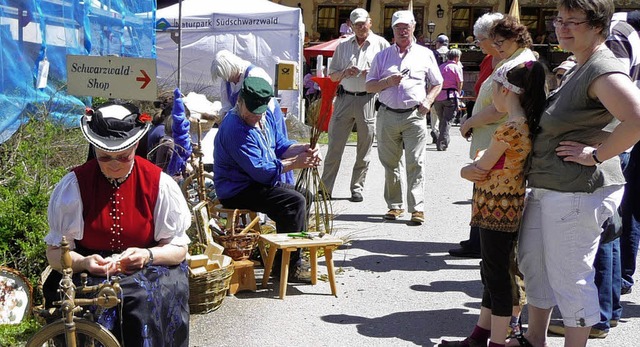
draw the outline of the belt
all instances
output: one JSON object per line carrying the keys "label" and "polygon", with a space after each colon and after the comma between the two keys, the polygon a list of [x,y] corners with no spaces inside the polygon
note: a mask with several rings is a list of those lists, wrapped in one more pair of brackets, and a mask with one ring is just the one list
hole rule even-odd
{"label": "belt", "polygon": [[388,105],[382,104],[386,109],[392,112],[399,113],[406,113],[411,112],[417,109],[418,107],[417,105],[410,108],[404,109],[396,109],[386,106]]}
{"label": "belt", "polygon": [[344,89],[344,93],[349,95],[356,96],[362,96],[370,94],[365,91],[361,92],[352,92],[345,90]]}

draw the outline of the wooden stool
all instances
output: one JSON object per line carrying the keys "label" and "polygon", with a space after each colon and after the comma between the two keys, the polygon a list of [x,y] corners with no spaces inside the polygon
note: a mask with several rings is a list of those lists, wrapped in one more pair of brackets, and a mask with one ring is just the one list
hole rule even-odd
{"label": "wooden stool", "polygon": [[321,238],[316,236],[312,239],[304,238],[293,238],[286,235],[288,234],[268,234],[259,236],[262,240],[270,245],[268,257],[265,266],[265,270],[262,282],[262,288],[266,287],[271,271],[277,250],[281,249],[283,253],[281,267],[279,295],[280,299],[284,299],[286,295],[286,289],[288,278],[290,253],[300,248],[310,248],[311,280],[312,285],[317,284],[317,251],[318,247],[324,248],[330,286],[332,294],[337,297],[337,292],[335,280],[334,266],[332,256],[333,249],[343,244],[343,240],[337,237],[327,234]]}
{"label": "wooden stool", "polygon": [[[239,223],[241,219],[244,225],[248,225],[251,221],[257,217],[257,212],[247,209],[238,209],[236,222]],[[236,209],[225,208],[222,204],[218,204],[213,207],[213,211],[219,216],[223,213],[228,220],[233,214]],[[267,258],[267,253],[264,244],[260,241],[258,245],[259,250],[263,261]],[[258,223],[252,228],[262,233],[260,223]],[[235,229],[238,230],[238,228]]]}
{"label": "wooden stool", "polygon": [[228,292],[231,294],[235,294],[240,291],[247,290],[252,291],[256,291],[257,288],[255,278],[254,269],[254,265],[253,261],[246,259],[248,260],[240,260],[234,262],[234,272],[232,276]]}

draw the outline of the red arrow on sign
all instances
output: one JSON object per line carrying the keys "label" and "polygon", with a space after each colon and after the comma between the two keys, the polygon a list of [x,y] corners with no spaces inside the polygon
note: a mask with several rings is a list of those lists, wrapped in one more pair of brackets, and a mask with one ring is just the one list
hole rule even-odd
{"label": "red arrow on sign", "polygon": [[140,89],[144,89],[149,83],[151,80],[150,78],[145,71],[146,70],[140,70],[140,71],[143,75],[144,76],[137,77],[135,81],[144,82],[140,88]]}

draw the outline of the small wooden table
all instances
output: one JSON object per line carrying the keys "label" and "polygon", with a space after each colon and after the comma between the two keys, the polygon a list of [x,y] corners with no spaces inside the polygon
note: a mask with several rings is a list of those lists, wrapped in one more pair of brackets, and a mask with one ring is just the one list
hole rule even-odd
{"label": "small wooden table", "polygon": [[[290,253],[300,248],[310,248],[311,277],[311,284],[315,285],[317,282],[317,248],[321,246],[324,250],[328,272],[328,276],[332,294],[337,297],[337,292],[335,280],[334,266],[332,256],[333,249],[343,244],[343,240],[337,237],[327,234],[322,237],[315,236],[313,239],[305,238],[293,238],[284,234],[266,234],[260,236],[261,241],[270,245],[268,256],[265,266],[264,276],[262,282],[262,288],[266,287],[271,271],[277,250],[281,249],[283,253],[282,258],[279,294],[280,299],[284,299],[286,293],[286,289],[288,278]],[[312,233],[312,235],[317,235],[317,233]]]}

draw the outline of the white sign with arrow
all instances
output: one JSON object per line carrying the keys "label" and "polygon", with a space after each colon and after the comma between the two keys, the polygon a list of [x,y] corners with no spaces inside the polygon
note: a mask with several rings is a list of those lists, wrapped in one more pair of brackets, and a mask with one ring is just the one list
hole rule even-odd
{"label": "white sign with arrow", "polygon": [[83,96],[95,96],[109,98],[119,98],[137,100],[157,100],[156,59],[138,58],[129,58],[110,56],[95,56],[67,55],[67,62],[68,94]]}

